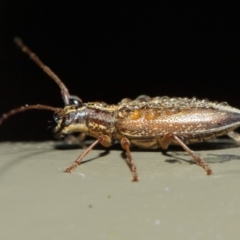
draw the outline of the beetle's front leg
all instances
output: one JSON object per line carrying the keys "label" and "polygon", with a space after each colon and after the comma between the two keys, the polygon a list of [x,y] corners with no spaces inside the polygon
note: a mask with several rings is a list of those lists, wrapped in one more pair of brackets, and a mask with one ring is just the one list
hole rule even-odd
{"label": "beetle's front leg", "polygon": [[178,144],[187,152],[191,155],[198,165],[202,167],[206,172],[207,175],[211,175],[212,173],[212,171],[205,162],[205,161],[198,156],[197,155],[197,154],[186,146],[183,141],[174,134],[170,133],[169,133],[165,135],[163,135],[165,136],[161,139],[160,144],[162,148],[162,149],[166,150],[168,148],[169,144],[173,142]]}
{"label": "beetle's front leg", "polygon": [[133,159],[131,155],[130,148],[130,143],[128,139],[126,138],[122,138],[121,141],[121,145],[124,150],[126,150],[127,157],[128,159],[128,163],[133,176],[132,181],[137,181],[139,180],[136,167],[134,163]]}
{"label": "beetle's front leg", "polygon": [[107,147],[111,145],[111,140],[109,136],[105,135],[102,135],[98,137],[96,141],[91,144],[82,154],[78,157],[70,167],[66,168],[64,172],[66,172],[70,173],[79,165],[80,165],[84,157],[99,143],[100,143],[104,146]]}
{"label": "beetle's front leg", "polygon": [[78,136],[70,135],[69,134],[66,138],[65,136],[64,143],[69,146],[74,145],[78,145],[85,149],[86,147],[86,146],[84,142],[85,137],[86,139],[86,135],[84,133],[80,133]]}

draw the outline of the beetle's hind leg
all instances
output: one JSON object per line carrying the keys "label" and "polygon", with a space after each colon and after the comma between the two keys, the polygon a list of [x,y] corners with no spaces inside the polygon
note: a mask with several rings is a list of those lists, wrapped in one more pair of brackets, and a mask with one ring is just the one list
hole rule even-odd
{"label": "beetle's hind leg", "polygon": [[128,163],[133,176],[132,181],[134,181],[134,182],[139,180],[136,167],[134,163],[133,159],[131,155],[130,148],[130,143],[128,139],[126,138],[122,138],[121,141],[121,145],[124,150],[126,150],[126,154],[128,159]]}
{"label": "beetle's hind leg", "polygon": [[240,143],[240,134],[234,131],[231,132],[230,133],[229,131],[228,136],[233,139],[237,142]]}
{"label": "beetle's hind leg", "polygon": [[211,175],[212,173],[212,171],[205,162],[205,161],[198,156],[197,155],[195,152],[188,148],[186,144],[179,138],[175,135],[171,133],[168,133],[161,139],[160,144],[163,150],[166,150],[171,143],[173,142],[178,144],[187,152],[192,156],[196,163],[200,166],[205,170],[207,175]]}

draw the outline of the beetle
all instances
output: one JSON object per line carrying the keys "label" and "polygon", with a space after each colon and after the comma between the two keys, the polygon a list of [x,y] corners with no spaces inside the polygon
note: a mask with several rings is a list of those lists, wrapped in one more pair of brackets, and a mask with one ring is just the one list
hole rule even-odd
{"label": "beetle", "polygon": [[142,95],[133,100],[126,98],[117,104],[113,105],[107,104],[103,102],[92,102],[84,103],[79,97],[70,95],[67,88],[54,72],[39,59],[37,55],[30,50],[23,42],[20,38],[16,37],[14,41],[19,48],[24,52],[54,80],[60,88],[62,97],[64,104],[64,108],[58,108],[40,104],[23,106],[12,110],[5,114],[0,119],[0,125],[11,116],[20,112],[36,109],[54,111],[53,117],[56,123],[54,130],[55,134],[60,137],[78,132],[84,135],[88,135],[96,139],[65,171],[69,173],[73,171],[82,161],[85,156],[99,143],[106,147],[110,147],[115,140],[119,140],[122,147],[126,152],[129,167],[132,173],[132,181],[139,181],[136,167],[130,151],[130,146],[134,145],[141,148],[152,149],[161,148],[166,151],[171,143],[179,145],[192,156],[196,163],[204,169],[207,175],[211,175],[213,170],[194,152],[186,145],[204,141],[224,135],[228,135],[239,142],[240,136],[232,131],[240,126],[240,110],[230,106],[225,102],[222,103],[212,102],[208,100],[199,100],[195,98],[172,98],[165,96],[152,98],[146,95]]}

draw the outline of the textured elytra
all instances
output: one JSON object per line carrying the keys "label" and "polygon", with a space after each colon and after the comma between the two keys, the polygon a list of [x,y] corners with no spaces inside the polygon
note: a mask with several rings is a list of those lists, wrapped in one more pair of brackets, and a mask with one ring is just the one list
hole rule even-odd
{"label": "textured elytra", "polygon": [[122,100],[118,105],[119,106],[116,119],[116,129],[124,135],[131,139],[139,139],[162,138],[165,134],[172,133],[180,137],[183,141],[187,143],[204,141],[213,138],[224,135],[238,127],[240,124],[240,111],[237,109],[230,106],[225,102],[218,103],[207,100],[199,100],[196,98],[171,98],[166,96],[160,97],[151,97],[144,95],[142,95],[133,100],[127,98]]}
{"label": "textured elytra", "polygon": [[192,98],[171,97],[165,96],[161,97],[157,96],[152,98],[146,95],[142,95],[133,100],[126,98],[124,99],[120,102],[117,104],[120,106],[119,111],[121,108],[125,108],[131,110],[135,109],[148,108],[155,108],[170,109],[170,108],[174,110],[196,108],[204,108],[209,109],[207,108],[225,107],[229,107],[232,109],[234,109],[227,104],[229,103],[223,102],[212,102],[206,99],[200,100],[194,97]]}

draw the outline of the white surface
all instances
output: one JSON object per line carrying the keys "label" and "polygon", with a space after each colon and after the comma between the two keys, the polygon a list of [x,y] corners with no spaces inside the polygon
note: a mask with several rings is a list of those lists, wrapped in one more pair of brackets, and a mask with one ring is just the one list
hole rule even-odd
{"label": "white surface", "polygon": [[[90,239],[179,239],[189,240],[195,239],[204,240],[240,239],[240,148],[232,148],[217,150],[198,151],[203,158],[209,160],[214,176],[206,176],[203,170],[194,164],[183,161],[179,161],[175,158],[165,156],[160,152],[134,151],[133,156],[139,172],[140,182],[136,183],[131,182],[131,175],[120,150],[112,150],[104,156],[98,157],[102,150],[93,150],[84,160],[94,159],[83,164],[72,174],[63,173],[64,168],[70,165],[82,151],[81,149],[73,150],[54,150],[54,143],[45,142],[43,143],[0,143],[0,187],[1,191],[0,208],[0,239],[25,239],[49,239],[53,240]],[[184,151],[177,152],[170,149],[170,153],[182,159],[192,160]],[[176,160],[171,164],[169,159]]]}

